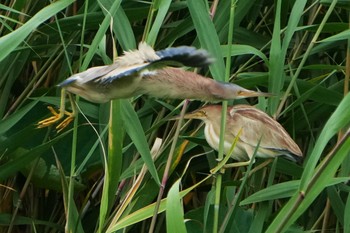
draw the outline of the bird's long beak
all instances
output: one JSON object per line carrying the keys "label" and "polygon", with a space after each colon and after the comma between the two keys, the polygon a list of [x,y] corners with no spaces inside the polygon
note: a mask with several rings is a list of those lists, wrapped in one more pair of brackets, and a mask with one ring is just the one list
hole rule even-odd
{"label": "bird's long beak", "polygon": [[253,91],[245,89],[246,90],[242,90],[238,92],[237,97],[238,98],[256,97],[260,97],[258,96],[265,97],[270,97],[274,96],[274,95],[270,93],[260,92]]}
{"label": "bird's long beak", "polygon": [[[200,119],[202,118],[202,114],[199,113],[201,112],[195,111],[193,112],[188,113],[183,116],[183,119]],[[178,120],[182,117],[179,115],[175,116],[172,117],[168,119],[170,120]]]}

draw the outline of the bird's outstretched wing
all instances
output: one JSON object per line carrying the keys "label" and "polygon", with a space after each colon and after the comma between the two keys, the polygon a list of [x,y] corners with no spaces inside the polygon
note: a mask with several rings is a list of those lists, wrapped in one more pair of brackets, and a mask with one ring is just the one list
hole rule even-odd
{"label": "bird's outstretched wing", "polygon": [[197,49],[193,47],[183,46],[164,49],[156,52],[150,46],[145,43],[141,42],[138,50],[130,51],[126,51],[123,56],[120,56],[114,64],[107,66],[94,67],[80,73],[77,73],[58,85],[62,87],[75,82],[83,83],[94,82],[101,85],[107,85],[118,79],[126,77],[136,77],[142,75],[143,72],[148,73],[161,68],[168,66],[178,67],[183,66],[199,67],[207,65],[213,62],[213,60],[206,50],[201,49]]}
{"label": "bird's outstretched wing", "polygon": [[73,75],[67,79],[57,85],[60,87],[64,87],[71,84],[75,82],[84,83],[90,82],[90,81],[98,79],[109,73],[114,69],[113,65],[108,65],[104,66],[99,66],[90,68],[87,70]]}
{"label": "bird's outstretched wing", "polygon": [[172,62],[175,62],[173,66],[176,66],[176,64],[180,64],[182,66],[197,67],[201,67],[206,66],[212,63],[214,60],[208,53],[206,50],[201,49],[197,49],[193,47],[183,46],[179,47],[168,48],[163,50],[161,50],[156,52],[156,53],[159,57],[159,59],[155,61],[152,62],[153,64],[158,63],[164,63],[168,65],[172,65]]}
{"label": "bird's outstretched wing", "polygon": [[[199,67],[207,65],[213,62],[213,60],[210,56],[207,51],[200,49],[199,50],[193,47],[183,46],[179,47],[169,48],[155,52],[155,56],[144,56],[144,63],[140,64],[135,64],[131,65],[126,69],[122,70],[120,68],[101,78],[100,83],[103,84],[111,84],[114,80],[126,77],[143,75],[141,74],[145,73],[146,74],[158,69],[169,66],[174,67],[188,66],[193,67]],[[140,49],[138,51],[144,54],[146,53]],[[129,55],[127,54],[122,58],[124,59]]]}

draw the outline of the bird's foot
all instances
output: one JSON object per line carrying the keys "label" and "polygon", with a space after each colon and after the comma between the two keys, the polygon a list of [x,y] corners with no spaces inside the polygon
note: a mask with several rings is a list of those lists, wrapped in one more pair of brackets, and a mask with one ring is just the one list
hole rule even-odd
{"label": "bird's foot", "polygon": [[67,117],[57,126],[56,127],[57,132],[63,131],[62,130],[66,127],[67,127],[74,118],[74,114],[70,112],[64,111],[64,113],[58,112],[52,107],[50,106],[48,106],[49,111],[51,112],[53,116],[50,117],[38,122],[37,127],[38,128],[42,128],[50,126],[56,123],[61,120],[65,116],[63,115],[67,115]]}

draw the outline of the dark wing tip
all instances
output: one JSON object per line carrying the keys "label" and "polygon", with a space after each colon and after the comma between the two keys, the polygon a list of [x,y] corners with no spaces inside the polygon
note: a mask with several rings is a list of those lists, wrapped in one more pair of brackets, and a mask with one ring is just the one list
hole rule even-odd
{"label": "dark wing tip", "polygon": [[57,85],[58,87],[62,87],[67,86],[75,82],[77,80],[74,78],[69,78],[65,80]]}
{"label": "dark wing tip", "polygon": [[161,61],[174,61],[179,62],[184,65],[186,66],[195,67],[199,67],[206,66],[214,62],[214,60],[206,50],[202,49],[197,49],[193,47],[183,46],[179,46],[181,47],[166,48],[168,49],[161,50],[156,52],[156,53],[160,58]]}
{"label": "dark wing tip", "polygon": [[294,154],[289,152],[290,153],[286,153],[285,152],[284,157],[289,160],[297,163],[298,164],[302,164],[303,160],[303,157],[299,155]]}

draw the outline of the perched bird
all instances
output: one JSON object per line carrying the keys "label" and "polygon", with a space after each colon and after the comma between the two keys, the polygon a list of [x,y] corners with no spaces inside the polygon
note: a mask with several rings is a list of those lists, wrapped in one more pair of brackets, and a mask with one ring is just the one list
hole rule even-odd
{"label": "perched bird", "polygon": [[[273,158],[277,156],[283,156],[292,161],[299,162],[302,158],[302,152],[298,146],[280,124],[262,111],[254,107],[247,105],[236,105],[234,106],[228,107],[224,137],[224,152],[226,155],[230,153],[231,147],[237,135],[239,135],[238,140],[232,152],[231,157],[238,161],[250,161],[258,144],[260,145],[257,150],[256,157],[265,158]],[[199,119],[205,122],[205,127],[204,131],[206,140],[211,147],[216,150],[219,151],[219,146],[222,106],[220,105],[209,105],[184,115],[184,119]]]}
{"label": "perched bird", "polygon": [[[251,91],[234,84],[220,82],[202,76],[193,72],[183,70],[179,68],[173,68],[182,66],[199,67],[207,65],[214,61],[205,50],[185,46],[163,49],[165,50],[155,51],[145,43],[139,43],[139,50],[129,51],[125,52],[123,56],[118,57],[115,63],[110,65],[94,67],[80,73],[75,74],[58,85],[62,90],[62,97],[60,110],[58,114],[52,107],[49,108],[54,116],[39,122],[38,127],[46,127],[60,120],[65,114],[69,117],[55,128],[59,129],[64,128],[73,119],[75,112],[74,104],[72,103],[73,113],[65,112],[65,89],[70,93],[76,94],[92,102],[99,103],[107,102],[114,99],[127,98],[144,94],[158,98],[175,99],[193,99],[205,101],[216,101],[259,96],[271,96],[267,93]],[[70,95],[71,103],[72,99]]]}

